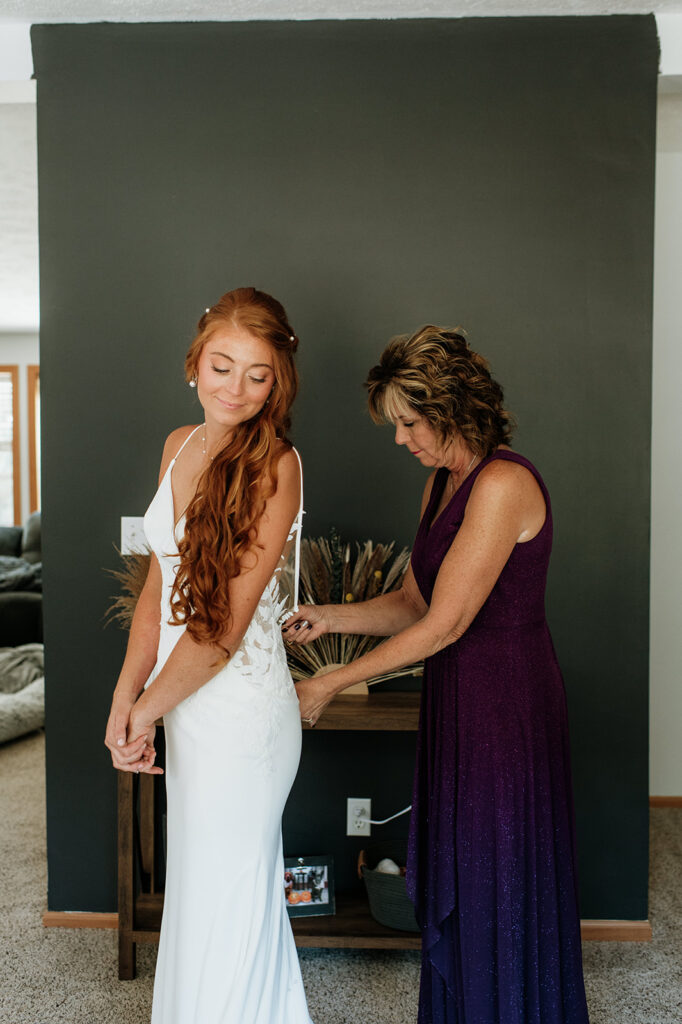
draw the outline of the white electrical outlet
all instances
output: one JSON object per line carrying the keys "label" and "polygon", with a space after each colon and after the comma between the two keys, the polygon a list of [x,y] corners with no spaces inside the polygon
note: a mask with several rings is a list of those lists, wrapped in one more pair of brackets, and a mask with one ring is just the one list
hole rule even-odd
{"label": "white electrical outlet", "polygon": [[143,527],[143,517],[123,516],[121,519],[121,537],[120,550],[123,555],[138,553],[147,553],[149,549]]}
{"label": "white electrical outlet", "polygon": [[346,834],[349,836],[366,836],[371,835],[371,798],[347,798],[347,830]]}

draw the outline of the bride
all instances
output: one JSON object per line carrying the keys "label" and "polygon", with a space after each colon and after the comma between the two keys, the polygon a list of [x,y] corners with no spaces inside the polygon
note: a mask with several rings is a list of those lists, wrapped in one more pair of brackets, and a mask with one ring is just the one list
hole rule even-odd
{"label": "bride", "polygon": [[153,999],[152,1024],[310,1024],[294,940],[284,904],[281,814],[298,767],[301,745],[300,707],[287,665],[279,628],[283,610],[277,595],[277,577],[294,543],[298,552],[302,514],[302,477],[299,457],[286,436],[298,381],[294,361],[297,339],[279,302],[252,287],[228,292],[202,316],[185,361],[185,375],[203,407],[204,423],[175,430],[165,442],[157,491],[144,517],[145,532],[152,552],[150,570],[134,615],[126,656],[114,693],[105,742],[118,770],[156,774],[155,721],[164,716],[168,821],[168,854],[165,899]]}

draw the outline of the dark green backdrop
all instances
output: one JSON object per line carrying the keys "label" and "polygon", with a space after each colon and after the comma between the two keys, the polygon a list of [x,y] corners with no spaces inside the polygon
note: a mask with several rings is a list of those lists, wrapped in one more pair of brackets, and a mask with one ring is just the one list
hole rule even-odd
{"label": "dark green backdrop", "polygon": [[[184,352],[200,312],[227,288],[253,283],[282,299],[301,338],[302,389],[293,433],[304,458],[308,535],[336,526],[348,537],[412,541],[424,472],[367,418],[361,381],[390,335],[430,322],[465,325],[473,345],[490,357],[520,424],[517,447],[539,464],[554,498],[556,533],[548,607],[570,703],[578,821],[583,917],[644,919],[647,913],[647,720],[651,299],[657,41],[653,17],[429,21],[50,26],[32,29],[38,92],[41,269],[49,895],[50,909],[107,911],[115,908],[115,778],[102,743],[107,706],[123,651],[123,635],[101,623],[113,586],[102,570],[115,564],[120,515],[143,513],[153,492],[163,439],[171,428],[199,417],[181,373]],[[414,736],[306,735],[301,770],[284,818],[287,853],[334,852],[340,888],[352,887],[358,840],[344,839],[346,795],[371,795],[378,818],[409,803]],[[406,818],[377,834],[405,834]]]}

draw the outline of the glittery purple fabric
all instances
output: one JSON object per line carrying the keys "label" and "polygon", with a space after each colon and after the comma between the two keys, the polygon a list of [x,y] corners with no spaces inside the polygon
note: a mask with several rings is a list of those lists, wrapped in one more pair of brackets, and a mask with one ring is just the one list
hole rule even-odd
{"label": "glittery purple fabric", "polygon": [[425,662],[408,856],[408,890],[414,903],[423,938],[418,1024],[588,1024],[583,978],[576,884],[576,861],[565,690],[545,618],[544,592],[552,539],[550,498],[536,469],[523,457],[504,449],[488,457],[471,473],[430,528],[447,479],[447,469],[439,471],[413,547],[412,566],[422,595],[428,604],[440,565],[462,521],[468,496],[480,470],[494,458],[517,462],[533,472],[545,496],[547,515],[542,531],[529,542],[516,545],[491,594],[463,637]]}

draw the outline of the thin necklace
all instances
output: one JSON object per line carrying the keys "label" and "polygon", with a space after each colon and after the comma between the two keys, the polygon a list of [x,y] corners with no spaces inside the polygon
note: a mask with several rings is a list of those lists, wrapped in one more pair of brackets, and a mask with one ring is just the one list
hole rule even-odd
{"label": "thin necklace", "polygon": [[208,457],[212,462],[215,456],[212,455],[208,455],[206,448],[205,432],[206,430],[206,424],[204,421],[202,432],[202,449],[203,455]]}
{"label": "thin necklace", "polygon": [[[479,457],[475,453],[468,466],[464,472],[460,485],[461,485],[471,469],[477,457]],[[450,490],[454,490],[454,483],[451,472],[448,476],[448,481],[450,486]]]}

